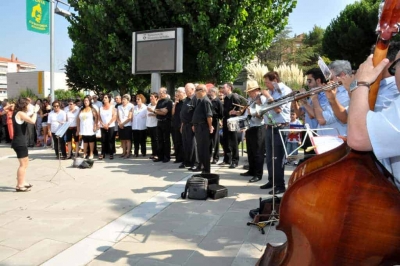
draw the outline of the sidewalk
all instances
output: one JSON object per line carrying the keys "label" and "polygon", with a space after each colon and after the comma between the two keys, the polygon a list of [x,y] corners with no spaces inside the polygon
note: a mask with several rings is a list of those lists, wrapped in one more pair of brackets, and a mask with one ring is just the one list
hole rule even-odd
{"label": "sidewalk", "polygon": [[[253,184],[247,182],[249,178],[240,176],[245,158],[240,157],[240,166],[235,169],[213,166],[212,172],[220,175],[220,184],[228,187],[228,197],[223,199],[202,201],[180,199],[180,193],[184,190],[185,180],[194,173],[178,168],[178,164],[153,162],[146,157],[124,160],[117,157],[113,160],[96,161],[93,168],[81,170],[71,167],[72,161],[59,161],[55,159],[54,151],[50,149],[35,148],[31,150],[27,176],[27,181],[33,184],[32,191],[25,193],[15,193],[15,179],[18,162],[12,149],[0,143],[0,166],[2,170],[0,185],[0,265],[161,265],[241,265],[254,265],[263,252],[266,242],[281,243],[285,241],[284,234],[272,228],[268,235],[263,235],[254,227],[245,225],[251,219],[248,215],[249,210],[257,207],[259,197],[266,198],[268,190],[262,190],[258,187],[266,182],[266,169],[264,173],[264,180]],[[289,165],[286,172],[287,179],[292,169]]]}

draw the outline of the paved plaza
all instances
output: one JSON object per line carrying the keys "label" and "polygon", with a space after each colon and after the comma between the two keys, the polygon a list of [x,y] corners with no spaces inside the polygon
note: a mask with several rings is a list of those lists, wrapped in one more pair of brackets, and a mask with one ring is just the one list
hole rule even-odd
{"label": "paved plaza", "polygon": [[[8,145],[0,144],[0,168],[2,173],[0,179],[0,266],[49,265],[59,266],[64,265],[141,265],[167,266],[182,265],[211,265],[215,266],[232,265],[241,266],[254,265],[263,252],[266,242],[281,243],[285,241],[284,234],[272,228],[268,235],[262,235],[256,227],[245,225],[250,219],[249,210],[258,207],[260,197],[267,198],[267,190],[262,190],[258,187],[266,182],[267,173],[264,169],[264,179],[256,183],[248,183],[249,178],[240,176],[246,156],[240,158],[239,167],[235,169],[213,165],[212,172],[220,175],[220,184],[228,187],[228,197],[223,199],[202,201],[180,199],[180,195],[184,188],[186,179],[194,173],[178,168],[179,164],[154,162],[145,157],[121,159],[116,156],[114,160],[96,160],[92,169],[78,169],[72,167],[72,160],[57,161],[52,149],[34,148],[29,150],[30,158],[26,180],[34,185],[31,192],[17,194],[15,190],[18,161],[13,150]],[[287,167],[285,174],[287,180],[294,167]]]}

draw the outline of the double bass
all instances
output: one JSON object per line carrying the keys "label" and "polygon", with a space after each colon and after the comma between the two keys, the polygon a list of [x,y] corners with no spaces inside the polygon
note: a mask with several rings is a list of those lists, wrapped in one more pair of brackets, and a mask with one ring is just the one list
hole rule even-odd
{"label": "double bass", "polygon": [[[269,244],[257,265],[294,265],[298,266],[313,265],[319,266],[356,265],[393,265],[400,264],[400,192],[389,178],[393,178],[376,159],[372,152],[360,152],[353,150],[344,143],[340,146],[330,151],[312,158],[297,167],[290,177],[288,188],[281,201],[279,224],[277,228],[286,234],[287,242],[280,246],[273,246]],[[400,20],[400,1],[392,0],[386,0],[382,7],[378,30],[379,36],[374,55],[374,66],[386,57],[387,50],[391,36],[398,32],[398,24]],[[370,110],[374,107],[379,79],[371,89],[369,98]]]}

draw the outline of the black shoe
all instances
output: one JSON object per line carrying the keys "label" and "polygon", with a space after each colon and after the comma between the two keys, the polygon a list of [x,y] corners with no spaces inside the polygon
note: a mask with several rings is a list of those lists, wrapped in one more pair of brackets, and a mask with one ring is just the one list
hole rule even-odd
{"label": "black shoe", "polygon": [[180,168],[183,169],[181,168],[186,168],[186,166],[182,163],[183,164],[179,165],[179,169]]}
{"label": "black shoe", "polygon": [[276,186],[275,191],[272,190],[268,193],[271,195],[275,194],[273,193],[274,191],[276,195],[277,194],[279,194],[284,193],[286,190],[286,188],[277,187]]}
{"label": "black shoe", "polygon": [[199,167],[195,167],[195,166],[191,168],[188,170],[195,172],[200,172],[203,170]]}
{"label": "black shoe", "polygon": [[249,170],[249,165],[245,165],[244,164],[243,169],[248,170]]}
{"label": "black shoe", "polygon": [[134,154],[134,157],[138,157],[139,155],[138,154]]}
{"label": "black shoe", "polygon": [[171,160],[169,159],[165,159],[164,158],[163,163],[167,163]]}
{"label": "black shoe", "polygon": [[160,162],[164,160],[158,159],[154,159],[153,162]]}
{"label": "black shoe", "polygon": [[271,182],[269,182],[265,184],[261,186],[260,185],[260,189],[271,189],[273,187]]}
{"label": "black shoe", "polygon": [[206,171],[204,170],[200,173],[203,174],[210,174],[210,171]]}
{"label": "black shoe", "polygon": [[257,182],[261,180],[262,178],[258,176],[254,176],[253,178],[249,180],[249,183]]}
{"label": "black shoe", "polygon": [[253,174],[248,171],[244,173],[240,173],[240,176],[253,176]]}
{"label": "black shoe", "polygon": [[153,155],[148,158],[154,160],[155,159],[155,155],[154,157]]}
{"label": "black shoe", "polygon": [[222,162],[217,165],[223,166],[229,164],[225,162]]}
{"label": "black shoe", "polygon": [[182,161],[176,160],[175,159],[174,163],[182,163]]}
{"label": "black shoe", "polygon": [[233,169],[237,167],[237,164],[236,163],[232,163],[229,167],[231,169]]}
{"label": "black shoe", "polygon": [[214,160],[210,163],[213,164],[217,164],[218,160]]}

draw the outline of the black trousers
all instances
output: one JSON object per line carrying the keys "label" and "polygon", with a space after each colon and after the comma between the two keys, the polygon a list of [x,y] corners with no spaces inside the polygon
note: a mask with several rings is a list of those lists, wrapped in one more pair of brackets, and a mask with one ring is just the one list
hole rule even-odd
{"label": "black trousers", "polygon": [[61,156],[65,157],[67,156],[66,151],[66,145],[64,136],[58,138],[55,133],[52,133],[52,138],[53,140],[55,153],[58,158],[59,154],[60,148],[61,150]]}
{"label": "black trousers", "polygon": [[184,123],[182,127],[182,134],[183,148],[184,156],[183,160],[185,165],[188,166],[195,166],[198,162],[196,142],[194,137],[194,133],[192,129],[192,125],[188,123]]}
{"label": "black trousers", "polygon": [[162,121],[158,121],[157,127],[158,143],[158,151],[157,155],[159,160],[170,160],[171,148],[171,142],[170,138],[171,130],[171,121],[169,120],[166,120]]}
{"label": "black trousers", "polygon": [[108,130],[101,128],[101,154],[103,155],[107,154],[112,155],[114,154],[115,146],[115,128],[113,127],[109,127]]}
{"label": "black trousers", "polygon": [[27,123],[27,126],[26,130],[27,130],[26,134],[27,146],[29,147],[33,147],[35,144],[35,125],[33,124]]}
{"label": "black trousers", "polygon": [[258,126],[256,127],[250,127],[246,132],[246,139],[247,151],[249,166],[249,173],[254,176],[262,178],[263,172],[264,158],[265,136],[265,126]]}
{"label": "black trousers", "polygon": [[[268,173],[268,181],[271,183],[274,177],[275,186],[278,188],[285,188],[285,183],[284,179],[285,159],[284,144],[281,139],[278,128],[274,128],[269,125],[266,130],[266,161]],[[286,141],[285,137],[283,141]]]}
{"label": "black trousers", "polygon": [[7,125],[3,125],[3,128],[5,133],[5,137],[6,143],[10,143],[11,141],[10,135],[8,130],[8,126]]}
{"label": "black trousers", "polygon": [[227,127],[227,120],[223,119],[223,137],[224,145],[223,143],[224,155],[224,162],[227,163],[232,163],[238,164],[239,160],[238,141],[237,136],[237,132],[235,131],[229,131]]}
{"label": "black trousers", "polygon": [[139,151],[139,145],[140,147],[141,153],[142,155],[146,155],[146,130],[132,130],[133,141],[134,147],[134,154],[137,155],[138,155]]}
{"label": "black trousers", "polygon": [[152,156],[156,156],[158,151],[158,140],[157,131],[157,127],[147,127],[149,138],[150,136],[151,142]]}
{"label": "black trousers", "polygon": [[201,123],[203,124],[199,124],[195,125],[195,134],[196,142],[200,144],[197,148],[199,161],[199,166],[203,166],[203,171],[206,173],[210,173],[210,154],[209,150],[210,140],[210,135],[209,128],[207,123]]}
{"label": "black trousers", "polygon": [[219,130],[220,132],[219,120],[217,119],[213,119],[213,123],[214,130],[212,134],[210,136],[210,156],[214,159],[212,160],[218,161],[219,159],[219,151],[220,139]]}
{"label": "black trousers", "polygon": [[176,161],[181,162],[183,162],[183,156],[184,158],[183,149],[183,145],[182,134],[180,131],[180,127],[178,128],[173,128],[174,134],[174,145],[175,151]]}

